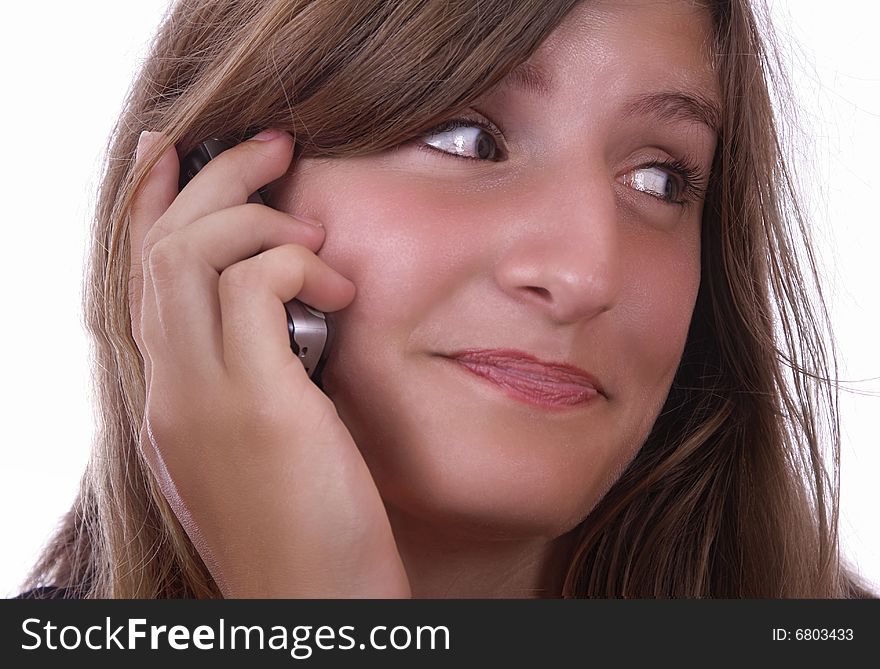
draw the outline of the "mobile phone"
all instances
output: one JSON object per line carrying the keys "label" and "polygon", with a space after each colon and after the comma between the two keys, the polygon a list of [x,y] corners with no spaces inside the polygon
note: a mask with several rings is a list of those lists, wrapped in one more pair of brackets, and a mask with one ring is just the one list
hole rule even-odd
{"label": "mobile phone", "polygon": [[[320,387],[322,372],[330,351],[333,335],[332,325],[324,313],[294,299],[284,304],[291,350],[302,363],[309,377]],[[224,151],[234,146],[236,142],[221,138],[211,138],[202,142],[180,160],[179,190],[183,190],[184,186],[212,159]],[[265,203],[260,190],[250,196],[247,202]]]}

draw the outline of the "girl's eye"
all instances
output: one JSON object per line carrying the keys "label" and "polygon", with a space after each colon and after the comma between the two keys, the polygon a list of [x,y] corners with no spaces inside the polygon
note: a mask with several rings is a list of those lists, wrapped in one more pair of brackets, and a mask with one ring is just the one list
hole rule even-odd
{"label": "girl's eye", "polygon": [[664,200],[675,202],[680,200],[682,187],[671,171],[665,171],[655,166],[647,168],[639,168],[633,172],[629,184],[637,190],[652,194]]}
{"label": "girl's eye", "polygon": [[698,201],[705,196],[707,178],[702,172],[699,166],[687,159],[677,159],[675,160],[658,160],[636,168],[624,180],[627,185],[639,191],[644,192],[668,204],[685,207]]}
{"label": "girl's eye", "polygon": [[478,160],[501,161],[503,157],[499,144],[500,130],[491,123],[478,120],[462,119],[451,119],[431,129],[421,137],[420,147],[467,159]]}
{"label": "girl's eye", "polygon": [[[492,122],[475,119],[456,118],[445,122],[422,134],[417,144],[418,148],[457,158],[498,162],[506,158],[503,148],[503,132]],[[686,207],[704,198],[707,179],[698,165],[688,158],[655,160],[640,166],[628,174],[624,181],[629,186],[667,204]]]}

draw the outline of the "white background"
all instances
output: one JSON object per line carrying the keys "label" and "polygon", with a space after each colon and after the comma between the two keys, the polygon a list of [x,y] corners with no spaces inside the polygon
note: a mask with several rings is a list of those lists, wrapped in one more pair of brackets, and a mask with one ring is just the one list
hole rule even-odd
{"label": "white background", "polygon": [[[80,320],[81,279],[90,212],[102,150],[132,76],[165,6],[165,0],[92,0],[87,2],[9,3],[0,30],[0,58],[3,88],[0,123],[4,135],[0,175],[4,257],[0,267],[0,354],[2,361],[0,440],[0,596],[14,594],[48,534],[72,500],[88,454],[93,422],[89,394],[88,346]],[[880,526],[875,519],[880,503],[880,456],[877,433],[880,410],[880,361],[876,334],[880,302],[876,288],[880,240],[877,163],[880,158],[880,67],[873,28],[880,23],[880,10],[875,3],[839,0],[831,11],[826,1],[771,0],[783,43],[798,42],[785,48],[795,73],[808,139],[792,167],[812,188],[811,200],[841,354],[843,380],[874,379],[846,385],[856,391],[842,393],[843,450],[841,530],[845,551],[866,578],[880,586]]]}

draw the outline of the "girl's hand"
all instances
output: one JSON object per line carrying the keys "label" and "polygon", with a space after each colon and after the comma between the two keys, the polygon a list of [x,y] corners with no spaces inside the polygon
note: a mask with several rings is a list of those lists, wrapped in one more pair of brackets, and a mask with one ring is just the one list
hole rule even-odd
{"label": "girl's hand", "polygon": [[[317,309],[330,312],[344,308],[354,299],[355,286],[314,255],[324,241],[324,229],[260,204],[246,203],[250,194],[284,174],[292,159],[293,141],[287,133],[269,131],[224,152],[210,163],[177,195],[179,165],[174,147],[166,150],[151,171],[133,205],[130,222],[131,266],[129,293],[133,336],[144,358],[146,383],[145,417],[140,436],[141,448],[162,490],[225,597],[356,598],[410,597],[410,588],[380,495],[366,464],[331,400],[314,385],[290,348],[283,303],[295,297]],[[146,132],[139,143],[138,161],[143,162],[163,136]]]}

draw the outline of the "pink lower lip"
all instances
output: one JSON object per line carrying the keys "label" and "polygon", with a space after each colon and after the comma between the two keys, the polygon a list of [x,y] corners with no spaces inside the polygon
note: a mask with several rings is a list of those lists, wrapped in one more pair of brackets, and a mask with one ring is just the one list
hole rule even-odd
{"label": "pink lower lip", "polygon": [[491,382],[500,388],[510,397],[543,408],[568,408],[583,404],[594,398],[599,394],[596,389],[582,384],[547,379],[526,370],[466,360],[458,359],[454,361],[472,373]]}

